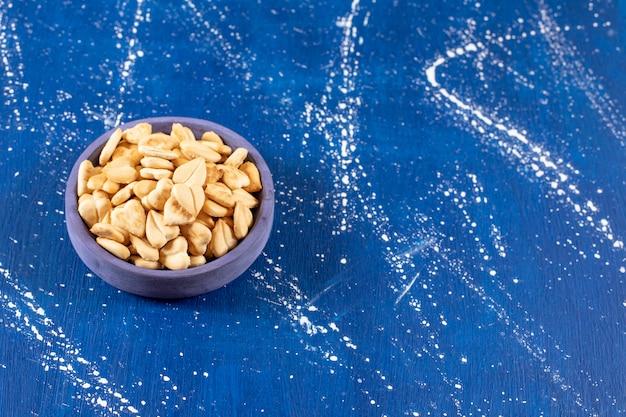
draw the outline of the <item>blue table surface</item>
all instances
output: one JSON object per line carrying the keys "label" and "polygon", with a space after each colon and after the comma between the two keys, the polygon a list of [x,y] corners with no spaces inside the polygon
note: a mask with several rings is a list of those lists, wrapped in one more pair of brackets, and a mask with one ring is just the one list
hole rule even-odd
{"label": "blue table surface", "polygon": [[[120,0],[104,2],[0,0],[0,178],[0,416],[619,416],[626,415],[626,226],[624,189],[626,178],[626,4],[625,0],[429,1]],[[270,166],[277,191],[274,231],[262,254],[240,278],[213,293],[176,301],[151,300],[118,291],[90,272],[75,254],[65,229],[63,200],[68,172],[87,144],[108,129],[135,119],[166,115],[200,117],[228,126],[255,144]]]}

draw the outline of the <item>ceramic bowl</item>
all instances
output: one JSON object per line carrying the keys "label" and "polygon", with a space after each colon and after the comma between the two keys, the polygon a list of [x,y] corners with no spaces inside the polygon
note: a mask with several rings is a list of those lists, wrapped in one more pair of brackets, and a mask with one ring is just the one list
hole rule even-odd
{"label": "ceramic bowl", "polygon": [[220,258],[211,260],[204,265],[181,270],[152,270],[136,266],[114,256],[97,244],[95,239],[78,213],[77,206],[77,176],[80,163],[88,158],[96,165],[101,150],[113,131],[106,132],[89,145],[76,162],[68,178],[65,196],[65,214],[67,230],[72,244],[79,257],[92,272],[109,284],[126,292],[150,298],[171,299],[195,296],[221,288],[238,277],[246,271],[261,253],[269,238],[273,223],[274,207],[274,188],[270,170],[259,152],[245,139],[230,129],[213,122],[199,119],[179,117],[159,117],[138,120],[118,126],[123,130],[143,122],[152,124],[154,132],[170,132],[172,123],[177,122],[189,127],[198,139],[206,131],[214,131],[222,137],[224,143],[234,148],[243,147],[249,150],[248,159],[255,163],[260,173],[263,189],[257,194],[260,204],[254,211],[254,223],[246,237],[233,249]]}

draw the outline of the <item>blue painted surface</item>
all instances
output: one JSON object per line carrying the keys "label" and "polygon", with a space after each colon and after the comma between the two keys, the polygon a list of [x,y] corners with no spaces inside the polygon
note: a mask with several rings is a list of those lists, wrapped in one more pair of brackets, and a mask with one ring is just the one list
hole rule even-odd
{"label": "blue painted surface", "polygon": [[[0,227],[0,416],[200,416],[405,416],[617,416],[626,414],[626,269],[624,200],[626,41],[623,1],[529,1],[524,3],[359,1],[188,1],[46,2],[0,0],[0,74],[3,104],[0,131]],[[215,293],[175,302],[152,301],[119,292],[92,275],[75,255],[65,232],[63,208],[64,182],[75,159],[93,138],[121,122],[162,114],[203,117],[230,127],[254,143],[272,168],[277,194],[276,226],[264,253],[244,276]]]}

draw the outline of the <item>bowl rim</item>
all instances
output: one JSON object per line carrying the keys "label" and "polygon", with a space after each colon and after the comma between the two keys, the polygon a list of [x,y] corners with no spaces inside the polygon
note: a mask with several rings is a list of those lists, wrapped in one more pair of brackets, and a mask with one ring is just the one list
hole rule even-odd
{"label": "bowl rim", "polygon": [[[169,281],[173,279],[178,279],[182,280],[200,275],[209,274],[233,262],[252,248],[268,229],[272,227],[274,208],[274,196],[275,192],[271,173],[264,159],[258,151],[250,142],[234,131],[220,124],[208,120],[181,116],[163,116],[146,118],[130,121],[109,129],[89,144],[76,160],[68,177],[65,192],[65,207],[66,225],[73,245],[76,250],[74,239],[78,240],[89,251],[95,254],[105,262],[110,262],[114,268],[139,274],[144,278],[148,278],[156,284],[160,281]],[[198,139],[198,132],[213,130],[230,146],[246,147],[248,151],[248,159],[252,160],[260,171],[263,189],[259,193],[259,203],[254,223],[246,237],[239,241],[238,245],[221,257],[212,259],[205,264],[181,270],[174,270],[164,269],[154,270],[137,266],[127,261],[118,258],[100,246],[78,213],[77,178],[80,163],[87,159],[97,162],[97,155],[113,132],[120,127],[123,131],[141,123],[150,123],[153,127],[178,123],[190,128]],[[260,219],[269,219],[269,222],[262,225],[258,224]],[[70,223],[78,226],[69,231]],[[158,127],[155,131],[161,131],[163,127]],[[85,262],[79,252],[79,257]],[[237,278],[233,277],[229,282]]]}

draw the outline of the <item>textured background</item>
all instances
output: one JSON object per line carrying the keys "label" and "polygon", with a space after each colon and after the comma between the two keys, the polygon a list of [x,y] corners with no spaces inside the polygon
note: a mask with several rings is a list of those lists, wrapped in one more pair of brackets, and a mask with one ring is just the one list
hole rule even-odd
{"label": "textured background", "polygon": [[[626,8],[625,1],[355,1],[68,1],[0,0],[0,177],[0,415],[5,416],[528,416],[616,416],[626,414],[626,219],[624,215]],[[106,129],[134,119],[162,115],[201,117],[226,125],[251,141],[265,157],[274,175],[277,203],[274,231],[263,254],[243,277],[214,293],[175,302],[152,301],[120,292],[93,276],[75,255],[65,231],[63,205],[66,176],[83,149]]]}

